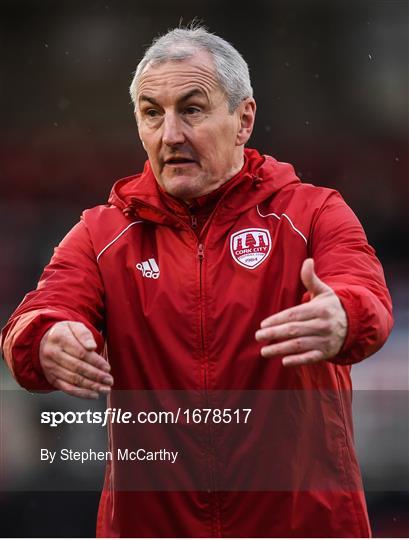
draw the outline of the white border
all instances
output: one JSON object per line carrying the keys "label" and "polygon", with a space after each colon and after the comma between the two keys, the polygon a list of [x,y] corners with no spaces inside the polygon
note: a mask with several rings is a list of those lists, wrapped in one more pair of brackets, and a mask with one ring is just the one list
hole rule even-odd
{"label": "white border", "polygon": [[[302,237],[306,244],[308,243],[307,239],[301,231],[295,227],[292,221],[288,215],[282,212],[281,216],[284,216],[288,221],[295,232],[296,232]],[[279,220],[281,220],[281,217],[274,213],[270,213],[265,215],[261,214],[260,209],[259,211],[259,207],[257,204],[257,211],[259,215],[260,216],[264,218],[271,216],[275,217]]]}
{"label": "white border", "polygon": [[142,220],[138,221],[136,221],[131,223],[123,230],[110,242],[101,250],[97,257],[97,261],[98,263],[99,259],[104,252],[115,242],[132,226],[139,223],[142,223]]}

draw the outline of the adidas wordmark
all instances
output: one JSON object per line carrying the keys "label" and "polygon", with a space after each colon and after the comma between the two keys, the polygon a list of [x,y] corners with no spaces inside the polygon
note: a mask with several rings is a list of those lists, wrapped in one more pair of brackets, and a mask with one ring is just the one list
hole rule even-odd
{"label": "adidas wordmark", "polygon": [[160,271],[158,265],[155,260],[154,258],[150,258],[146,261],[142,261],[141,263],[136,263],[136,268],[141,271],[143,277],[155,279],[158,279],[160,275]]}

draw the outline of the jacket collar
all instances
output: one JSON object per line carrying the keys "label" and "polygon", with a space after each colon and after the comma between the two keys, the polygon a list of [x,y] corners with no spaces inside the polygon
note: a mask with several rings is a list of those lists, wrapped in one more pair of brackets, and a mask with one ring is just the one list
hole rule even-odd
{"label": "jacket collar", "polygon": [[[206,207],[217,210],[220,220],[226,213],[226,219],[230,219],[261,202],[286,185],[299,181],[295,174],[292,165],[280,163],[270,156],[262,156],[254,149],[245,149],[245,163],[242,169],[237,175],[213,192],[194,201],[193,205],[200,208]],[[185,229],[187,225],[183,220],[182,215],[188,213],[188,205],[164,193],[159,187],[151,169],[149,161],[146,161],[142,174],[125,178],[116,182],[113,187],[108,202],[120,208],[126,216],[155,222]]]}

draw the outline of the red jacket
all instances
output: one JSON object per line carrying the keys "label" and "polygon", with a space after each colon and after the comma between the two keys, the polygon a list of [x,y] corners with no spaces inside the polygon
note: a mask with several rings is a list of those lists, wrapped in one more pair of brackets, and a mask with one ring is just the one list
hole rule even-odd
{"label": "red jacket", "polygon": [[[108,464],[105,485],[100,504],[97,534],[103,536],[368,536],[370,531],[352,435],[350,365],[374,353],[385,341],[392,327],[391,303],[380,265],[355,215],[336,191],[301,183],[290,165],[246,149],[246,167],[199,208],[200,234],[195,229],[196,221],[183,206],[160,192],[148,162],[142,174],[117,181],[107,204],[85,211],[81,220],[61,242],[40,280],[37,290],[27,295],[2,331],[3,354],[19,384],[31,390],[52,390],[39,365],[38,348],[43,333],[58,320],[83,321],[93,332],[102,351],[105,342],[115,384],[110,406],[123,406],[124,390],[156,390],[156,397],[141,397],[151,404],[163,398],[162,409],[179,398],[170,391],[183,391],[188,406],[222,408],[247,403],[253,409],[251,426],[201,425],[189,441],[185,434],[166,434],[159,444],[176,437],[188,457],[176,466],[161,464],[157,483],[144,469],[138,480],[128,482],[131,468],[121,472],[119,464]],[[263,359],[254,335],[262,318],[309,299],[300,279],[300,268],[306,257],[314,257],[317,275],[337,292],[348,316],[348,335],[339,356],[326,362],[293,368],[284,368],[279,358]],[[121,427],[110,427],[110,448],[117,448]]]}

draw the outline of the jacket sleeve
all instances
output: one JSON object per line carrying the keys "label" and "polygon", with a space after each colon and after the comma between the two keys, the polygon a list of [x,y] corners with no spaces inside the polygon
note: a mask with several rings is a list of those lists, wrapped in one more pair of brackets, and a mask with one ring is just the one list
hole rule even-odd
{"label": "jacket sleeve", "polygon": [[103,328],[103,286],[92,243],[82,218],[79,223],[73,228],[54,251],[54,255],[42,274],[36,290],[27,294],[2,330],[1,345],[3,356],[14,376],[20,385],[30,390],[47,391],[55,389],[46,379],[42,371],[39,360],[39,347],[41,339],[47,330],[57,322],[66,320],[82,322],[90,329],[96,340],[99,353],[102,349],[104,342],[101,332]]}
{"label": "jacket sleeve", "polygon": [[393,324],[391,299],[385,281],[383,270],[374,250],[369,244],[359,220],[337,192],[332,191],[318,213],[312,224],[309,244],[310,254],[314,259],[316,272],[320,279],[330,286],[338,296],[346,312],[348,321],[348,332],[342,348],[338,355],[329,361],[340,364],[352,364],[364,359],[374,353],[383,345],[390,333]]}

